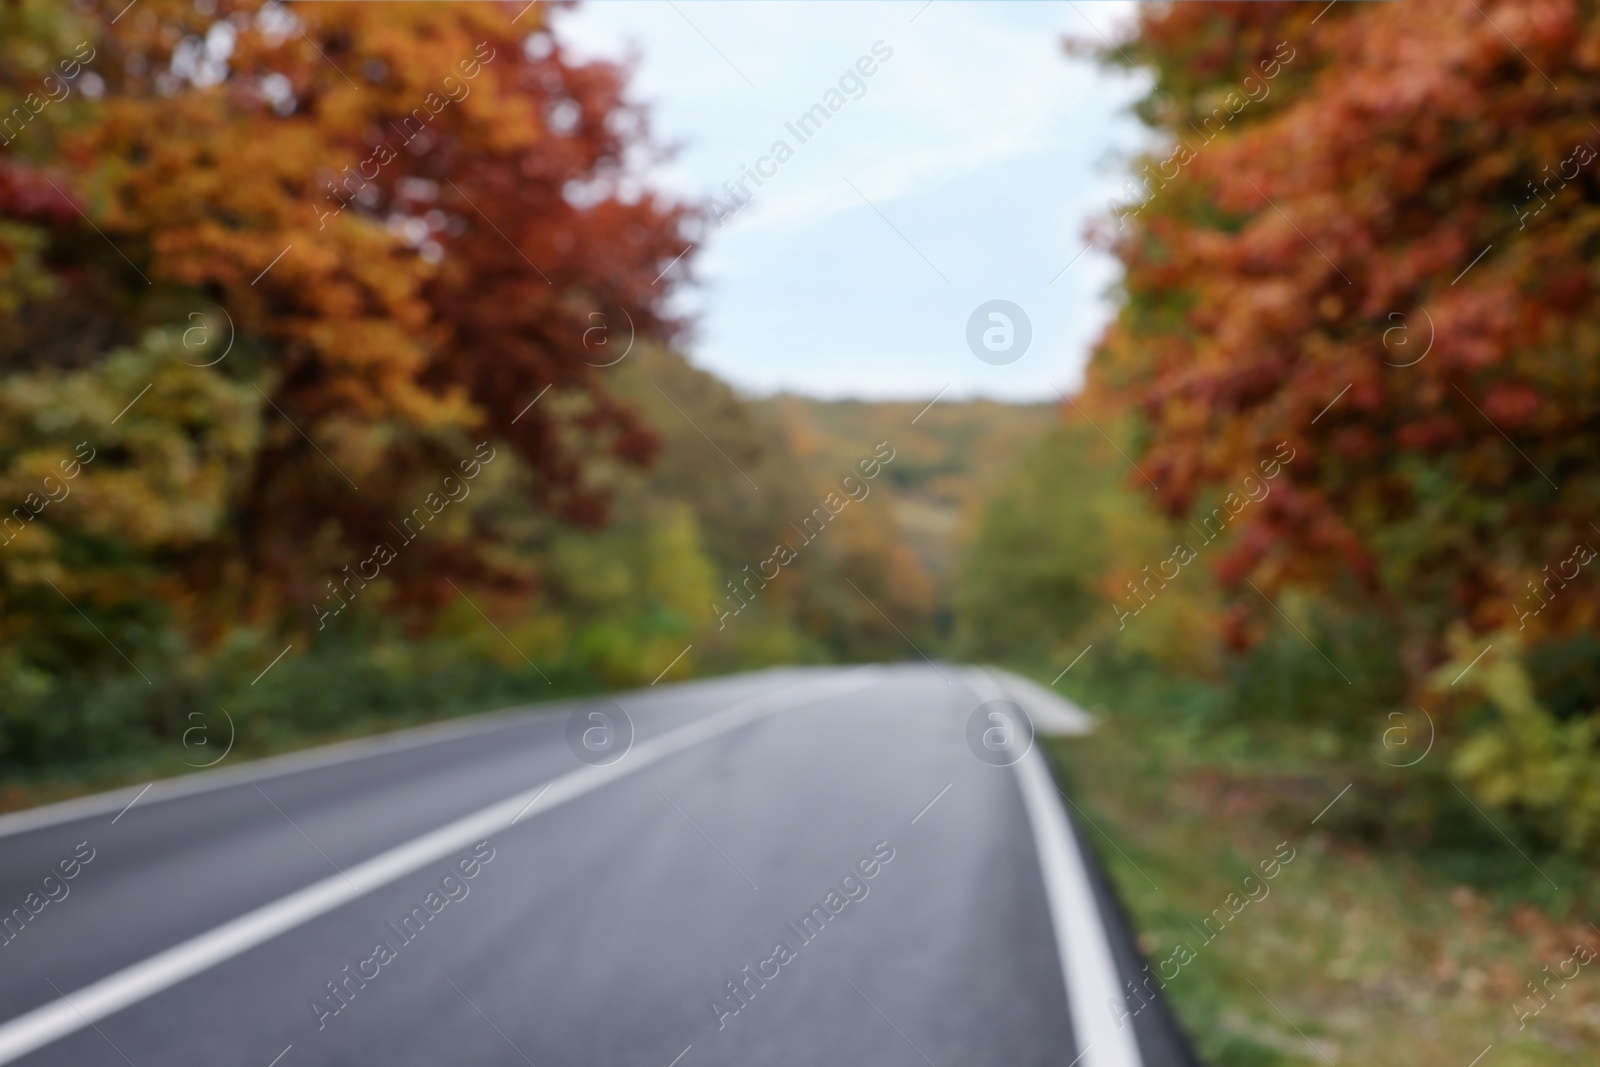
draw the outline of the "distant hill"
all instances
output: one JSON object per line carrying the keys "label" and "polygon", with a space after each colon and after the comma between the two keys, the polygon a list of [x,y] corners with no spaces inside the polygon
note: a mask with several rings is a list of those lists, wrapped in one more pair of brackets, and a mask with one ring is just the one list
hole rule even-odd
{"label": "distant hill", "polygon": [[790,452],[815,473],[846,472],[878,442],[887,440],[898,452],[880,488],[889,491],[897,535],[910,545],[935,586],[936,610],[945,615],[956,564],[985,501],[1011,463],[1059,419],[1054,403],[1012,404],[989,400],[922,402],[875,402],[852,400],[825,400],[784,394],[749,402],[788,434]]}
{"label": "distant hill", "polygon": [[[1012,405],[990,401],[891,402],[827,401],[789,395],[751,399],[674,351],[645,345],[612,373],[608,384],[644,418],[661,445],[648,469],[614,472],[612,523],[602,531],[575,531],[551,524],[546,542],[529,546],[528,557],[539,562],[553,632],[557,616],[567,628],[606,633],[594,640],[617,670],[652,657],[635,652],[640,640],[693,642],[696,665],[721,669],[775,662],[897,658],[935,649],[950,632],[956,563],[989,491],[1011,465],[1056,419],[1051,405]],[[870,479],[862,478],[859,463],[889,456],[881,441],[895,450]],[[624,580],[620,561],[653,558],[657,561]],[[619,619],[629,619],[636,637],[620,637]],[[831,497],[834,517],[822,506]]]}

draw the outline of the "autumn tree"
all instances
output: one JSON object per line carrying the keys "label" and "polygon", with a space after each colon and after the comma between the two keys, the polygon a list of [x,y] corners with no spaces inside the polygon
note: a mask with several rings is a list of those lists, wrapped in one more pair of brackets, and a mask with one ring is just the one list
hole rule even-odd
{"label": "autumn tree", "polygon": [[1209,508],[1283,441],[1296,452],[1283,485],[1241,515],[1222,573],[1232,582],[1249,575],[1265,588],[1299,583],[1379,606],[1405,619],[1417,672],[1438,663],[1452,623],[1482,632],[1520,623],[1517,605],[1549,608],[1525,624],[1546,633],[1593,627],[1592,596],[1526,598],[1529,585],[1597,534],[1600,375],[1594,281],[1600,211],[1592,115],[1600,20],[1577,2],[1467,5],[1427,0],[1401,5],[1202,4],[1141,7],[1137,32],[1122,52],[1155,79],[1139,111],[1162,143],[1136,166],[1138,192],[1109,212],[1101,234],[1125,264],[1128,301],[1095,359],[1096,386],[1133,404],[1148,420],[1149,442],[1139,462],[1174,515]]}
{"label": "autumn tree", "polygon": [[[188,376],[216,379],[192,395],[218,398],[213,420],[258,439],[222,472],[206,534],[161,549],[168,600],[203,638],[245,619],[315,629],[310,604],[342,568],[397,540],[396,521],[424,502],[480,445],[500,457],[499,484],[580,525],[601,521],[606,497],[586,474],[599,455],[637,464],[652,454],[654,434],[606,388],[602,367],[635,336],[668,336],[677,325],[664,310],[693,215],[650,190],[637,168],[655,154],[642,114],[625,100],[626,71],[610,63],[573,61],[550,28],[546,6],[501,3],[309,4],[156,0],[65,8],[25,0],[0,7],[5,158],[0,164],[0,364],[36,426],[61,425],[46,443],[31,429],[6,456],[15,469],[80,438],[103,442],[169,413],[157,402]],[[494,551],[497,527],[481,496],[431,536],[417,538],[382,572],[420,617],[454,593],[447,578],[527,585],[529,568]],[[7,572],[6,615],[53,580],[65,595],[102,606],[146,594],[104,570],[55,559]],[[114,427],[102,409],[28,409],[75,374],[89,393],[104,389],[111,353],[155,349],[168,357],[147,367],[151,394],[136,401],[141,381],[120,382],[132,406]],[[67,502],[36,519],[69,539],[93,518]],[[152,511],[183,509],[153,477],[146,503]],[[149,471],[117,446],[98,470]]]}
{"label": "autumn tree", "polygon": [[[1217,572],[1235,594],[1228,635],[1245,646],[1282,627],[1269,595],[1378,619],[1391,631],[1411,703],[1442,711],[1446,732],[1465,732],[1450,767],[1489,802],[1522,811],[1533,828],[1574,849],[1600,842],[1599,675],[1593,546],[1600,545],[1600,309],[1595,288],[1600,255],[1600,130],[1593,121],[1600,56],[1600,15],[1575,0],[1462,4],[1447,0],[1388,5],[1210,4],[1141,6],[1134,35],[1103,58],[1142,69],[1153,85],[1138,112],[1159,138],[1099,231],[1126,269],[1126,302],[1094,358],[1092,395],[1140,414],[1146,438],[1133,457],[1169,514],[1191,520],[1221,512],[1231,529]],[[1246,479],[1282,447],[1295,456],[1263,501],[1244,502]],[[1336,690],[1375,665],[1347,657],[1313,665]]]}

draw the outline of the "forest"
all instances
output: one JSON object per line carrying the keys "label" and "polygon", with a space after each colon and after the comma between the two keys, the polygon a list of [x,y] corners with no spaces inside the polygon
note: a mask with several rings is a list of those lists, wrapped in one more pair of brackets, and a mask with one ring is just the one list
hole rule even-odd
{"label": "forest", "polygon": [[[1075,696],[1107,723],[1094,761],[1061,755],[1068,772],[1107,790],[1099,812],[1153,868],[1188,848],[1176,823],[1152,830],[1136,786],[1175,781],[1207,827],[1240,812],[1270,828],[1343,786],[1316,851],[1334,910],[1362,891],[1343,866],[1460,888],[1451,912],[1407,917],[1434,938],[1463,915],[1495,937],[1559,941],[1591,904],[1600,836],[1600,626],[1592,564],[1600,538],[1600,189],[1593,163],[1600,16],[1574,0],[1505,4],[1145,4],[1125,41],[1065,40],[1061,60],[1138,72],[1150,85],[1135,110],[1151,141],[1089,235],[1122,269],[1082,393],[1061,404],[747,396],[693,362],[692,328],[672,302],[727,207],[679,201],[652,186],[648,164],[664,154],[620,64],[573,58],[538,4],[258,4],[250,0],[144,0],[113,19],[93,4],[7,0],[0,21],[0,811],[208,765],[223,744],[245,758],[468,712],[778,664],[943,658],[1008,664]],[[1207,1049],[1227,1062],[1281,1062],[1245,1025],[1203,1023],[1216,992],[1180,1002]],[[1499,956],[1469,986],[1502,1017],[1522,973]],[[1164,907],[1107,853],[1138,914],[1159,930]],[[1460,966],[1441,963],[1432,997],[1457,996]],[[1328,998],[1347,994],[1327,954]]]}

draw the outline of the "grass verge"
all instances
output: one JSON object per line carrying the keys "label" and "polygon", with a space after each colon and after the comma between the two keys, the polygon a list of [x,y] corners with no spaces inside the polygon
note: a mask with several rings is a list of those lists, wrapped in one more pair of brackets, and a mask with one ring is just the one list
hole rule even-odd
{"label": "grass verge", "polygon": [[[1488,814],[1433,798],[1439,783],[1321,753],[1307,737],[1273,737],[1228,721],[1224,695],[1199,683],[1147,675],[1075,679],[1074,697],[1101,719],[1094,735],[1051,742],[1068,788],[1093,824],[1090,836],[1138,926],[1141,946],[1205,1062],[1225,1067],[1351,1064],[1381,1067],[1529,1067],[1593,1061],[1600,1044],[1600,958],[1581,964],[1575,945],[1599,947],[1593,869],[1501,835]],[[1443,803],[1435,831],[1422,838],[1406,829],[1405,805]]]}
{"label": "grass verge", "polygon": [[10,734],[37,739],[31,758],[0,759],[0,813],[211,768],[228,768],[256,759],[483,712],[582,695],[616,687],[589,671],[536,668],[466,656],[446,645],[390,645],[361,655],[317,654],[286,661],[257,681],[211,668],[161,675],[149,686],[137,678],[66,692]]}

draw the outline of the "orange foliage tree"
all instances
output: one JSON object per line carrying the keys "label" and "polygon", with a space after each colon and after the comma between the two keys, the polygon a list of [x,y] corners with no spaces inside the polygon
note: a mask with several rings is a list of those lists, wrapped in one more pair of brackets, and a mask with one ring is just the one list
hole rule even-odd
{"label": "orange foliage tree", "polygon": [[[579,524],[602,521],[606,496],[591,474],[597,462],[641,463],[653,453],[654,434],[606,388],[601,369],[637,335],[669,336],[678,326],[664,308],[694,215],[641,183],[637,164],[654,152],[642,114],[624,100],[626,71],[608,63],[572,61],[552,34],[542,3],[279,4],[276,0],[116,0],[68,8],[46,3],[7,3],[0,87],[0,370],[56,376],[93,371],[111,350],[135,346],[152,328],[183,330],[174,373],[208,364],[250,400],[260,439],[232,468],[209,536],[162,547],[168,597],[189,606],[193,623],[280,619],[291,604],[296,627],[312,621],[303,604],[325,595],[329,572],[369,557],[375,542],[399,543],[395,524],[487,441],[515,492]],[[528,572],[494,553],[495,525],[479,511],[404,550],[384,572],[419,615],[452,596],[449,577],[525,584]],[[115,435],[149,416],[134,405],[120,424],[77,425],[71,432],[114,445],[101,470],[127,463]],[[84,586],[84,568],[57,568],[50,572],[98,602],[132,594],[128,582]],[[167,388],[155,368],[148,404]],[[182,507],[152,491],[151,509]]]}
{"label": "orange foliage tree", "polygon": [[[1135,189],[1109,212],[1100,234],[1126,267],[1126,303],[1096,353],[1092,388],[1141,412],[1146,430],[1140,465],[1173,515],[1205,513],[1285,441],[1296,454],[1267,499],[1240,512],[1219,573],[1230,584],[1249,577],[1265,590],[1292,585],[1386,614],[1402,628],[1413,680],[1442,660],[1451,628],[1483,633],[1510,626],[1549,635],[1595,630],[1597,597],[1564,590],[1577,544],[1600,545],[1600,310],[1596,289],[1600,256],[1600,130],[1593,122],[1600,64],[1600,13],[1576,0],[1465,3],[1413,0],[1390,5],[1240,3],[1141,5],[1133,38],[1103,58],[1144,68],[1154,83],[1138,112],[1164,142],[1136,165]],[[1234,637],[1248,640],[1244,617],[1273,618],[1255,592],[1243,591]]]}

